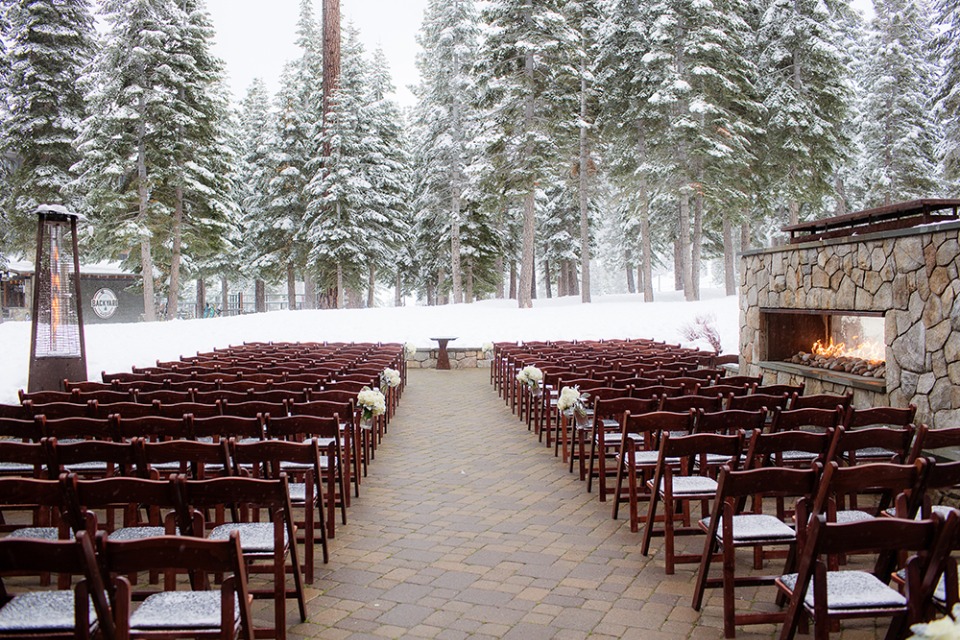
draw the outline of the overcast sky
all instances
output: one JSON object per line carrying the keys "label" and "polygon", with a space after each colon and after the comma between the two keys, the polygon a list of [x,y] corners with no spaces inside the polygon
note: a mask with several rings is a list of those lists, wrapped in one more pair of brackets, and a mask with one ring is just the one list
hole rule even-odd
{"label": "overcast sky", "polygon": [[[276,92],[282,68],[286,62],[299,56],[295,42],[300,0],[270,0],[268,9],[264,9],[264,0],[206,0],[216,32],[215,53],[226,62],[229,84],[237,101],[242,99],[254,78],[261,77],[272,94]],[[415,58],[418,47],[416,39],[428,0],[341,0],[342,23],[350,21],[358,28],[367,52],[371,53],[378,46],[384,50],[390,65],[399,103],[404,106],[413,104],[413,97],[407,87],[417,82]],[[313,0],[315,17],[319,24],[322,14],[322,0]]]}

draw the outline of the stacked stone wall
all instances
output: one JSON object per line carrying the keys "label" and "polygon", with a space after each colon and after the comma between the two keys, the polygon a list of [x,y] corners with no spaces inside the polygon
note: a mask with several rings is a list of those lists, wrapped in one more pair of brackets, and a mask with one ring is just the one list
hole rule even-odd
{"label": "stacked stone wall", "polygon": [[[491,365],[493,354],[476,348],[458,348],[448,347],[447,351],[451,369],[482,368],[487,368]],[[407,368],[436,368],[439,350],[435,349],[418,349],[412,358],[407,359]]]}
{"label": "stacked stone wall", "polygon": [[[757,365],[764,355],[761,307],[810,310],[883,312],[885,320],[886,360],[886,395],[857,389],[853,401],[858,406],[916,404],[919,420],[936,427],[960,426],[960,242],[960,223],[950,223],[751,251],[742,255],[740,291],[740,335],[741,371],[754,376],[762,372],[779,382],[796,381],[796,376],[763,370]],[[843,386],[804,378],[809,392],[846,392]]]}

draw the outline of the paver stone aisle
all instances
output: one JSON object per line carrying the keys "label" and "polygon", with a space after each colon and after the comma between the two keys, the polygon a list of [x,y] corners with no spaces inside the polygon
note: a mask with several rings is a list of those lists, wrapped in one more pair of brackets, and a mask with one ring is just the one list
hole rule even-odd
{"label": "paver stone aisle", "polygon": [[[702,615],[689,607],[696,568],[682,566],[673,577],[664,575],[657,539],[650,559],[639,555],[640,534],[632,534],[623,514],[618,522],[610,518],[610,503],[601,503],[513,415],[490,386],[486,369],[440,371],[412,369],[401,406],[348,514],[348,525],[337,527],[329,565],[318,564],[318,577],[308,592],[308,623],[291,625],[289,638],[517,638],[525,640],[544,638],[722,638],[720,593],[710,594]],[[773,638],[774,626],[738,629],[738,639]],[[876,638],[875,630],[860,628],[834,637]],[[698,538],[683,542],[695,550],[703,542]]]}

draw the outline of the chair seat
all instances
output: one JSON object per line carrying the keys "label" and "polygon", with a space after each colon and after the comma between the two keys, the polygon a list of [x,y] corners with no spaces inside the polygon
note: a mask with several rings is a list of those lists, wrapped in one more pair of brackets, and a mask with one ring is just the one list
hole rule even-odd
{"label": "chair seat", "polygon": [[[711,494],[716,492],[718,486],[716,480],[708,477],[700,476],[674,476],[672,479],[672,492],[674,496],[692,495]],[[664,489],[664,483],[661,479],[660,492],[663,493]]]}
{"label": "chair seat", "polygon": [[[46,630],[66,630],[73,629],[75,624],[74,605],[74,591],[51,591],[31,592],[18,595],[0,609],[0,632],[7,633]],[[89,612],[91,623],[97,619],[91,602]]]}
{"label": "chair seat", "polygon": [[[827,591],[828,611],[873,608],[899,608],[906,605],[906,598],[897,591],[882,582],[870,573],[861,571],[826,572]],[[788,574],[779,579],[784,585],[793,590],[797,580],[797,574]],[[809,609],[814,607],[812,585],[804,596],[804,603]]]}
{"label": "chair seat", "polygon": [[[733,543],[747,543],[757,541],[793,541],[796,537],[796,532],[777,517],[766,514],[742,514],[733,516]],[[703,528],[708,530],[711,518],[708,516],[701,521]],[[718,526],[717,535],[718,540],[723,541],[723,528]]]}
{"label": "chair seat", "polygon": [[36,469],[35,465],[12,462],[0,462],[0,474],[7,475],[28,475],[33,473]]}
{"label": "chair seat", "polygon": [[[213,591],[167,591],[149,595],[132,614],[130,620],[130,630],[195,629],[219,628],[221,620],[221,594],[219,590]],[[235,603],[234,610],[236,616],[235,620],[239,620],[239,604],[234,594]]]}
{"label": "chair seat", "polygon": [[313,469],[313,465],[308,463],[301,463],[286,461],[282,461],[280,465],[282,471],[309,471]]}
{"label": "chair seat", "polygon": [[105,473],[107,470],[107,463],[100,461],[91,461],[89,462],[85,462],[67,465],[64,466],[65,470],[71,472],[88,472]]}
{"label": "chair seat", "polygon": [[164,527],[160,526],[133,526],[131,527],[124,527],[116,530],[108,536],[110,540],[137,540],[145,538],[167,535]]}
{"label": "chair seat", "polygon": [[[290,498],[292,504],[301,505],[306,501],[306,483],[288,483],[288,490]],[[315,491],[314,497],[316,501],[317,495]]]}
{"label": "chair seat", "polygon": [[784,451],[781,455],[783,460],[792,462],[814,460],[818,457],[818,454],[804,451]]}
{"label": "chair seat", "polygon": [[[935,513],[945,519],[948,517],[951,512],[956,511],[955,508],[945,505],[933,505],[931,508],[932,512]],[[885,510],[885,514],[891,517],[896,517],[896,507],[890,507]],[[919,520],[923,519],[923,514],[919,511],[914,519]]]}
{"label": "chair seat", "polygon": [[611,446],[619,444],[622,440],[621,434],[607,431],[599,432],[595,439],[598,444],[600,444],[602,439],[603,446]]}
{"label": "chair seat", "polygon": [[873,519],[875,517],[868,513],[858,510],[838,510],[836,514],[836,523],[842,523],[859,522]]}
{"label": "chair seat", "polygon": [[[270,523],[255,523],[229,523],[217,526],[210,533],[209,538],[217,540],[228,539],[231,531],[239,531],[242,552],[247,553],[272,553],[274,549],[274,525]],[[287,533],[284,529],[284,544],[287,544]]]}
{"label": "chair seat", "polygon": [[[891,460],[896,454],[896,452],[882,447],[867,447],[856,450],[856,459],[862,461],[869,459]],[[849,454],[845,452],[841,456],[845,459],[849,459]]]}
{"label": "chair seat", "polygon": [[59,530],[55,527],[24,527],[10,532],[7,537],[12,538],[27,538],[47,540],[55,540],[59,539]]}

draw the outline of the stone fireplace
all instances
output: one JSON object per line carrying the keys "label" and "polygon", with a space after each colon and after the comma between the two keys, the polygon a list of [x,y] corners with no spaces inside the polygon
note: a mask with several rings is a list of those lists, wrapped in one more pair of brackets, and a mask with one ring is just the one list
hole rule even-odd
{"label": "stone fireplace", "polygon": [[[763,376],[766,383],[806,383],[807,393],[853,393],[855,407],[916,404],[919,420],[936,427],[960,426],[960,223],[956,220],[960,200],[919,200],[784,228],[792,235],[790,244],[746,252],[741,259],[740,306],[740,372]],[[813,344],[819,340],[821,345],[863,343],[868,352],[859,351],[853,356],[839,355],[811,367]]]}

